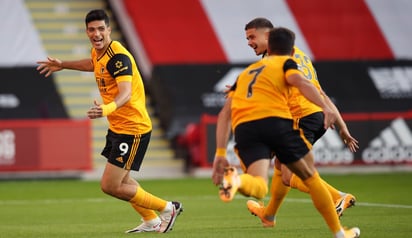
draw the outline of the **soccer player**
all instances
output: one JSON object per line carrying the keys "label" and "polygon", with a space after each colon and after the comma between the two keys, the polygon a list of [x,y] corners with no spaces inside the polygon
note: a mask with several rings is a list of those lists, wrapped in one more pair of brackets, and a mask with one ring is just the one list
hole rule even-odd
{"label": "soccer player", "polygon": [[91,43],[92,47],[90,58],[73,61],[62,61],[56,58],[48,57],[47,61],[39,61],[37,70],[46,77],[54,72],[66,69],[94,72],[96,82],[103,102],[102,104],[95,100],[93,105],[87,112],[87,116],[91,119],[106,117],[110,123],[106,139],[106,144],[101,154],[106,157],[107,161],[101,180],[101,188],[103,192],[118,199],[126,201],[141,215],[143,223],[125,232],[128,233],[151,232],[167,232],[171,230],[179,213],[183,210],[181,203],[174,201],[166,201],[144,190],[135,179],[131,178],[130,174],[131,170],[139,171],[141,165],[150,140],[152,125],[146,107],[144,85],[139,70],[133,57],[128,50],[118,42],[111,39],[111,30],[108,17],[104,10],[96,9],[89,12],[85,17],[86,33]]}
{"label": "soccer player", "polygon": [[[285,165],[281,165],[278,160],[275,160],[274,174],[272,180],[271,190],[272,196],[266,208],[260,204],[252,200],[248,201],[248,209],[254,214],[260,217],[264,226],[269,227],[274,226],[274,218],[279,207],[284,197],[290,188],[283,185],[298,189],[307,193],[308,189],[300,179],[294,174],[290,172]],[[322,127],[322,113],[321,109],[306,99],[296,88],[292,88],[292,95],[289,101],[289,106],[293,117],[297,122],[299,128],[302,128],[306,138],[310,141],[312,145],[327,131]],[[351,151],[355,152],[358,147],[358,141],[352,137],[338,110],[331,100],[322,90],[318,80],[316,72],[309,57],[294,45],[294,52],[293,56],[296,62],[300,65],[306,79],[313,83],[321,93],[327,103],[337,114],[337,123],[341,138]],[[251,21],[245,26],[246,36],[249,46],[254,49],[256,55],[265,55],[267,47],[267,35],[269,30],[273,28],[272,22],[264,18],[256,18]],[[323,180],[335,203],[337,213],[340,217],[344,210],[349,207],[353,206],[356,200],[352,194],[345,193],[338,190]]]}
{"label": "soccer player", "polygon": [[[223,180],[223,168],[228,165],[226,158],[226,147],[230,132],[230,109],[226,103],[219,114],[218,118],[216,134],[216,144],[217,148],[214,162],[213,179],[215,184],[223,183],[219,192],[220,196],[223,201],[230,201],[237,190],[242,194],[260,199],[266,195],[267,191],[267,179],[268,175],[267,168],[271,162],[264,160],[258,160],[246,168],[242,161],[242,169],[246,172],[238,177],[234,168],[226,170],[227,179]],[[252,200],[248,201],[248,207],[252,213],[261,217],[264,227],[270,227],[274,226],[274,217],[284,197],[290,189],[289,186],[297,188],[301,191],[308,192],[308,189],[300,179],[289,171],[286,166],[280,164],[278,160],[275,160],[275,170],[272,182],[271,193],[277,193],[277,197],[272,195],[268,206],[266,208],[268,213],[264,214],[265,208],[259,203]],[[302,96],[298,90],[294,87],[293,95],[289,101],[289,105],[294,119],[298,122],[298,126],[303,129],[305,135],[312,144],[324,134],[325,130],[322,124],[322,120],[323,116],[321,108],[315,105]],[[294,50],[294,59],[300,64],[306,78],[315,85],[325,98],[330,107],[334,109],[338,116],[337,123],[340,129],[340,135],[351,151],[355,151],[358,147],[357,142],[350,134],[336,107],[322,90],[317,79],[316,72],[309,58],[300,50],[295,45]],[[256,55],[266,55],[268,44],[268,31],[273,28],[272,22],[264,18],[256,18],[246,24],[245,28],[248,45],[255,50]],[[323,181],[330,192],[335,202],[338,215],[342,215],[343,211],[354,204],[355,200],[353,195],[341,192]],[[228,182],[227,180],[231,180],[235,181],[235,186]]]}
{"label": "soccer player", "polygon": [[234,133],[237,153],[244,163],[252,163],[257,160],[271,158],[273,152],[281,163],[286,165],[290,170],[300,178],[308,189],[315,207],[322,216],[335,238],[348,237],[359,237],[360,233],[359,228],[343,229],[336,213],[332,198],[314,166],[314,159],[311,150],[312,145],[305,137],[302,129],[296,126],[290,110],[289,99],[292,87],[296,87],[305,97],[322,109],[324,130],[331,127],[337,118],[337,114],[320,94],[318,89],[304,77],[297,64],[292,58],[295,35],[290,29],[278,27],[271,30],[269,34],[268,56],[247,67],[239,76],[232,88],[228,100],[231,110],[231,123]]}

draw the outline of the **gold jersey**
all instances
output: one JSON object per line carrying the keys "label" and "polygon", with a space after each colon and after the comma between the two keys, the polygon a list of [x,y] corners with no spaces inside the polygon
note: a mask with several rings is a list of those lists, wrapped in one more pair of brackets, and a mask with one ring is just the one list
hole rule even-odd
{"label": "gold jersey", "polygon": [[243,71],[239,76],[236,82],[231,89],[232,92],[228,95],[232,98],[232,104],[231,108],[232,112],[232,129],[241,123],[269,117],[277,117],[289,119],[293,118],[289,108],[288,102],[290,95],[291,86],[286,81],[286,76],[293,74],[303,74],[298,68],[297,63],[289,56],[268,56],[252,64]]}
{"label": "gold jersey", "polygon": [[118,82],[131,82],[132,85],[131,96],[130,100],[126,103],[107,116],[109,123],[109,129],[116,133],[133,135],[146,133],[152,130],[152,124],[146,108],[145,91],[141,76],[133,57],[118,41],[112,41],[104,54],[99,59],[94,48],[92,49],[91,56],[94,68],[94,72],[97,85],[104,104],[107,104],[113,101],[118,93]]}
{"label": "gold jersey", "polygon": [[[309,115],[313,113],[323,111],[320,107],[310,101],[302,95],[300,91],[296,87],[292,87],[290,92],[289,105],[293,118],[298,119]],[[320,91],[321,87],[318,80],[316,72],[310,59],[305,53],[295,46],[294,51],[293,59],[298,63],[299,67],[306,79],[307,79]]]}

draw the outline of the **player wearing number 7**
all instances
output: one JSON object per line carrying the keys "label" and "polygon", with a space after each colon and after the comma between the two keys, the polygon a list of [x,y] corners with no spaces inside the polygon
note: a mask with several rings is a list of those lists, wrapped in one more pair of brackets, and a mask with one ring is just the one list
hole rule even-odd
{"label": "player wearing number 7", "polygon": [[360,228],[344,229],[341,225],[331,197],[314,165],[314,158],[311,150],[312,146],[310,142],[305,136],[303,130],[296,125],[291,112],[289,103],[292,87],[296,87],[301,92],[303,96],[322,109],[323,116],[322,125],[324,129],[331,127],[335,122],[338,116],[335,110],[331,108],[321,95],[316,87],[304,77],[296,62],[292,57],[295,37],[294,33],[286,28],[278,27],[269,31],[269,37],[268,56],[250,65],[241,73],[230,91],[228,99],[231,111],[231,125],[233,129],[235,141],[235,149],[242,162],[252,164],[258,160],[271,158],[273,152],[277,159],[301,179],[308,190],[314,205],[325,221],[335,238],[357,238],[360,234]]}
{"label": "player wearing number 7", "polygon": [[177,217],[182,210],[182,203],[167,201],[153,195],[142,188],[139,183],[130,176],[130,170],[139,171],[141,165],[150,140],[152,125],[146,107],[144,85],[133,56],[117,41],[112,41],[110,36],[111,30],[107,14],[102,10],[92,10],[87,15],[85,20],[86,26],[86,32],[93,47],[90,58],[76,61],[63,61],[49,57],[47,61],[39,61],[38,70],[47,77],[52,73],[64,69],[68,69],[94,72],[96,82],[104,104],[99,103],[95,100],[93,105],[87,113],[88,117],[92,119],[107,117],[109,125],[105,146],[101,154],[108,159],[100,182],[102,191],[121,200],[127,201],[141,215],[143,223],[134,228],[127,231],[127,233],[150,232],[167,232],[171,230]]}

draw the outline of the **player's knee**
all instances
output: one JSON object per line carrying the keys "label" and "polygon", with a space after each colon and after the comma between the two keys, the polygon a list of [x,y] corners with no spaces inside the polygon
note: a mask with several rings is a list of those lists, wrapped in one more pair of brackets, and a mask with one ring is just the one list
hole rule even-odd
{"label": "player's knee", "polygon": [[115,196],[116,192],[116,189],[112,188],[114,187],[109,184],[101,182],[103,183],[99,184],[101,185],[101,190],[106,194],[113,196]]}
{"label": "player's knee", "polygon": [[290,187],[290,178],[288,177],[282,177],[282,182],[285,186]]}

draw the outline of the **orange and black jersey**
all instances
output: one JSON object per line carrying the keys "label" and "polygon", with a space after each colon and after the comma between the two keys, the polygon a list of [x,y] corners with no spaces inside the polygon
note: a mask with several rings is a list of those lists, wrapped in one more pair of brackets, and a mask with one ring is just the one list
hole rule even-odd
{"label": "orange and black jersey", "polygon": [[94,68],[94,72],[97,85],[104,104],[112,102],[115,98],[119,91],[118,86],[118,82],[131,82],[132,86],[131,97],[129,101],[109,115],[107,116],[109,123],[109,129],[119,134],[129,134],[133,135],[146,133],[152,130],[152,124],[146,108],[145,91],[141,76],[133,57],[118,41],[112,41],[104,54],[98,58],[95,49],[92,49],[91,56]]}
{"label": "orange and black jersey", "polygon": [[[307,116],[316,112],[321,112],[322,110],[320,107],[313,103],[302,95],[300,91],[296,87],[292,87],[290,96],[289,101],[289,105],[292,115],[294,119],[299,119],[303,117]],[[319,91],[322,89],[318,80],[316,71],[310,58],[302,51],[296,46],[294,46],[294,51],[293,58],[297,63],[305,78],[309,80]],[[267,57],[267,54],[265,53],[262,58]]]}
{"label": "orange and black jersey", "polygon": [[[305,97],[302,94],[296,87],[291,87],[291,93],[289,101],[289,105],[293,118],[298,119],[307,116],[316,112],[321,112],[322,110],[320,107],[313,103]],[[308,80],[320,91],[321,87],[319,82],[317,76],[316,70],[315,70],[310,58],[302,51],[297,47],[295,45],[294,50],[293,58],[298,64],[299,68],[302,72],[305,78]]]}
{"label": "orange and black jersey", "polygon": [[243,71],[239,76],[236,82],[232,87],[229,95],[232,99],[232,104],[231,108],[232,112],[232,129],[241,123],[269,117],[276,117],[289,119],[293,118],[289,108],[288,102],[290,95],[290,90],[291,86],[286,82],[286,76],[293,74],[303,74],[298,68],[297,63],[289,56],[268,56],[252,64]]}

